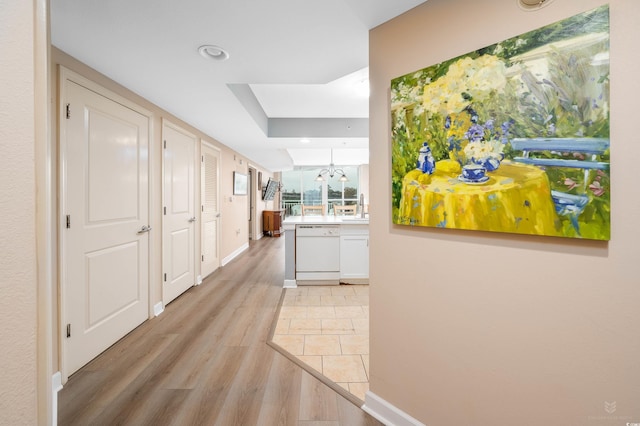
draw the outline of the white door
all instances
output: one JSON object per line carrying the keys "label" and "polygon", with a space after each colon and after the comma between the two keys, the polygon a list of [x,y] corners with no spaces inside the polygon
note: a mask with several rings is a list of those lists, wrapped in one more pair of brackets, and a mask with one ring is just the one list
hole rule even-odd
{"label": "white door", "polygon": [[149,117],[97,93],[95,86],[90,90],[70,80],[70,74],[62,72],[63,112],[60,120],[61,140],[60,154],[61,198],[61,331],[64,372],[67,377],[148,318],[149,308],[148,291],[149,233],[145,229],[149,223],[148,210],[148,159]]}
{"label": "white door", "polygon": [[166,305],[195,284],[195,229],[197,222],[195,203],[195,161],[194,157],[197,137],[168,122],[163,122],[164,164],[163,260],[164,279],[163,284],[163,303]]}
{"label": "white door", "polygon": [[256,177],[256,169],[249,167],[248,172],[249,173],[248,180],[249,209],[248,212],[248,236],[251,241],[257,239],[254,232],[255,228],[255,199],[254,180]]}
{"label": "white door", "polygon": [[219,251],[219,241],[218,237],[219,233],[220,218],[219,199],[219,160],[220,152],[209,145],[202,143],[201,174],[201,251],[202,255],[201,260],[201,275],[205,277],[210,274],[218,268],[220,264]]}

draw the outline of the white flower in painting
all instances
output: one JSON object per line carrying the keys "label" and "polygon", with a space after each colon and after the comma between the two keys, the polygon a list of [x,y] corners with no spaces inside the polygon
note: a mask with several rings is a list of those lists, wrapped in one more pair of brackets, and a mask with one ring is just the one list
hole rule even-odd
{"label": "white flower in painting", "polygon": [[506,85],[506,67],[503,61],[492,55],[484,55],[474,59],[467,57],[463,58],[450,65],[446,74],[435,81],[425,86],[422,99],[424,107],[427,111],[445,116],[452,113],[458,113],[465,109],[473,101],[484,102],[493,92],[503,89]]}
{"label": "white flower in painting", "polygon": [[485,141],[469,142],[464,149],[464,155],[469,160],[483,160],[491,158],[501,159],[504,146],[499,140],[491,140],[489,141]]}

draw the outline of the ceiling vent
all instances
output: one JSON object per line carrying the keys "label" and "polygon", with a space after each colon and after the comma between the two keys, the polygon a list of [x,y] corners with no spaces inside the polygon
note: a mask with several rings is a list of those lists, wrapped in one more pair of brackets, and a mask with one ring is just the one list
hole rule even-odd
{"label": "ceiling vent", "polygon": [[517,0],[517,3],[520,8],[524,10],[530,11],[537,10],[551,3],[554,0]]}

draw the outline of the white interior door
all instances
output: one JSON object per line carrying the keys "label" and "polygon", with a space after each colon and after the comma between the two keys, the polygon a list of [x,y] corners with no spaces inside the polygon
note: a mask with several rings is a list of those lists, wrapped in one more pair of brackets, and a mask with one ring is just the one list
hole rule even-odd
{"label": "white interior door", "polygon": [[149,224],[148,209],[148,160],[149,118],[107,97],[97,93],[95,86],[90,90],[73,81],[63,72],[63,113],[60,121],[61,139],[60,159],[61,163],[61,297],[63,370],[67,377],[148,318],[149,306],[148,291],[149,233],[142,228]]}
{"label": "white interior door", "polygon": [[197,222],[195,203],[195,152],[197,137],[168,122],[163,122],[164,160],[163,265],[164,274],[163,291],[163,304],[167,304],[195,284],[195,229]]}
{"label": "white interior door", "polygon": [[220,220],[219,197],[219,162],[220,152],[212,147],[203,143],[201,150],[201,223],[201,273],[204,278],[218,268],[220,264],[219,251],[219,230]]}
{"label": "white interior door", "polygon": [[255,240],[256,238],[254,234],[255,214],[255,201],[254,180],[256,175],[256,171],[253,167],[249,167],[248,172],[249,173],[248,180],[248,196],[249,200],[248,213],[248,235],[250,240]]}

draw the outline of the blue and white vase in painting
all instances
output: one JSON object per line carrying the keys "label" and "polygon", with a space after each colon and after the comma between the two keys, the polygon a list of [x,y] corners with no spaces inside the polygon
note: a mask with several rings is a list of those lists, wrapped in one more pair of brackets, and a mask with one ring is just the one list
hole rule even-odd
{"label": "blue and white vase in painting", "polygon": [[496,170],[500,167],[501,161],[503,156],[501,155],[499,158],[492,156],[477,160],[473,158],[473,163],[477,164],[483,167],[489,172],[495,171]]}
{"label": "blue and white vase in painting", "polygon": [[435,171],[435,160],[427,142],[424,142],[421,148],[420,148],[417,162],[416,167],[424,173],[431,174]]}

